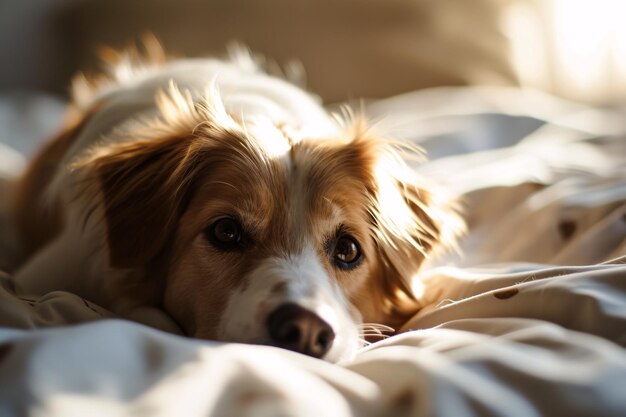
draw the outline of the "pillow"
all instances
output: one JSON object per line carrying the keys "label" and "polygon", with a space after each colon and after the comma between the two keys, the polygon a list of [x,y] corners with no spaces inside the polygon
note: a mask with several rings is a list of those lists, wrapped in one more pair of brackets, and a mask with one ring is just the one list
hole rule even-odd
{"label": "pillow", "polygon": [[364,97],[379,98],[426,87],[477,84],[516,84],[516,77],[509,63],[508,40],[500,31],[500,17],[509,1],[489,0],[313,0],[269,0],[252,2],[243,0],[184,1],[154,0],[109,0],[105,2],[95,1],[73,2],[65,14],[63,23],[69,36],[67,40],[76,52],[76,67],[95,65],[94,52],[97,45],[124,46],[143,32],[150,31],[163,41],[167,51],[189,56],[223,53],[227,42],[237,40],[282,65],[293,59],[300,61],[306,70],[307,86],[328,103]]}

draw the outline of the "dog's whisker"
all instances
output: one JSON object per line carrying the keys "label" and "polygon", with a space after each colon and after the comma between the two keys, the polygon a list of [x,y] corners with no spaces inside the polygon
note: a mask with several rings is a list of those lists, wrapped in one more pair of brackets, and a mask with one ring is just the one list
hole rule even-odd
{"label": "dog's whisker", "polygon": [[366,322],[368,323],[364,323],[360,324],[360,326],[373,327],[389,330],[393,331],[394,329],[389,326],[383,324],[377,323],[373,323]]}
{"label": "dog's whisker", "polygon": [[382,339],[385,339],[390,337],[389,335],[385,335],[376,333],[361,333],[360,336],[365,337],[378,337]]}
{"label": "dog's whisker", "polygon": [[363,323],[358,326],[359,330],[359,338],[375,338],[381,340],[388,338],[390,335],[384,333],[393,333],[396,331],[391,327],[378,323]]}
{"label": "dog's whisker", "polygon": [[391,333],[395,332],[395,329],[391,327],[382,324],[376,323],[363,323],[358,326],[359,330],[364,331],[374,331],[378,333]]}
{"label": "dog's whisker", "polygon": [[370,336],[384,336],[384,334],[378,331],[364,331],[360,333],[361,335]]}

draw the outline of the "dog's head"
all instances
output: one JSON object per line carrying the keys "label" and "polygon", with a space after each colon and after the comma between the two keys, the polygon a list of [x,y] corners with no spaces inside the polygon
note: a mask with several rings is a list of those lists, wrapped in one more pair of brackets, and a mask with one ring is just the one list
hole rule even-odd
{"label": "dog's head", "polygon": [[156,98],[161,115],[157,120],[132,126],[122,133],[132,138],[100,146],[78,165],[92,173],[102,194],[110,262],[114,268],[128,272],[116,286],[123,295],[162,307],[176,320],[187,335],[207,339],[275,345],[329,360],[348,358],[377,327],[366,323],[398,325],[418,308],[411,291],[411,282],[424,258],[436,248],[452,244],[460,223],[449,202],[407,168],[400,155],[411,149],[371,134],[358,116],[338,136],[321,138],[293,138],[284,127],[265,120],[238,120],[228,114],[215,93],[200,102],[173,86]]}

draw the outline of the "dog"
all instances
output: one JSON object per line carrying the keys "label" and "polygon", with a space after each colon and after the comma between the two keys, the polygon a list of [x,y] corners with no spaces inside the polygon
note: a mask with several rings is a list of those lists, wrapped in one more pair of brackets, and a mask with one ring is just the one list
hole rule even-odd
{"label": "dog", "polygon": [[211,340],[272,345],[330,361],[348,360],[370,338],[400,325],[420,308],[411,287],[424,259],[438,249],[452,247],[463,225],[453,200],[408,168],[405,158],[422,156],[417,148],[375,134],[362,117],[347,111],[341,116],[329,114],[314,96],[283,78],[266,72],[253,56],[240,50],[227,59],[168,59],[158,44],[146,43],[146,47],[108,53],[106,70],[95,76],[78,75],[73,81],[68,120],[62,131],[38,154],[19,183],[15,207],[18,228],[29,259],[15,276],[16,289],[21,293],[42,294],[56,290],[70,291],[137,322],[144,308],[163,310],[186,336]]}

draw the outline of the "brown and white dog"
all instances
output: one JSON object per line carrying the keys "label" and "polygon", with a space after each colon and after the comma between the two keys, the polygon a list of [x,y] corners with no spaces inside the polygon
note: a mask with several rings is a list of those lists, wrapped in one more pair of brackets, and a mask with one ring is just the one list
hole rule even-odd
{"label": "brown and white dog", "polygon": [[288,82],[263,72],[249,55],[238,53],[229,60],[207,59],[166,60],[155,45],[145,55],[130,50],[113,57],[106,72],[90,80],[80,75],[73,84],[72,121],[35,159],[23,179],[15,208],[25,248],[32,255],[16,276],[18,292],[42,294],[54,290],[72,291],[123,316],[141,321],[142,308],[156,308],[165,311],[186,335],[203,339],[273,345],[333,361],[349,358],[380,325],[396,326],[419,309],[410,286],[425,257],[437,247],[451,246],[462,224],[451,205],[407,167],[402,157],[412,152],[411,148],[373,135],[359,117],[336,118],[328,114],[312,96]]}

